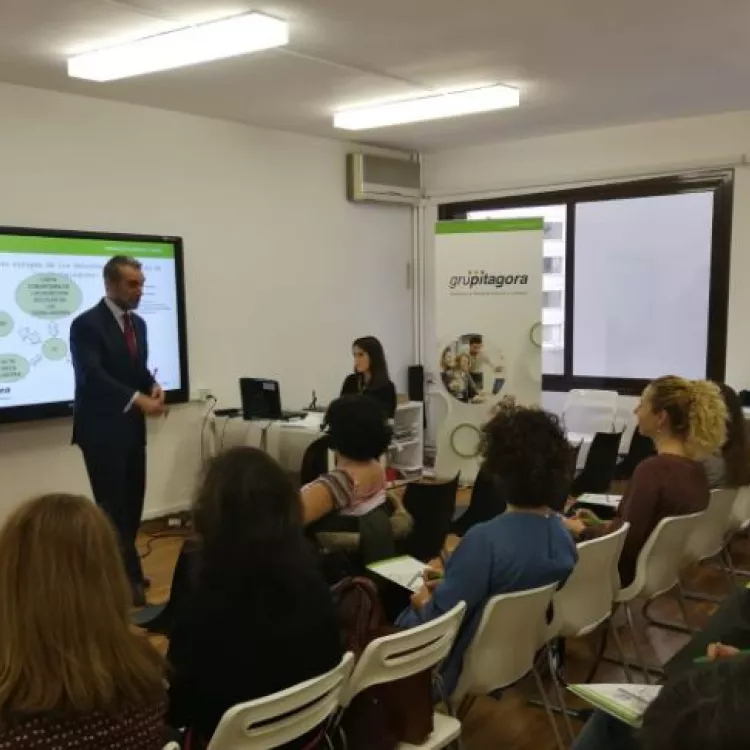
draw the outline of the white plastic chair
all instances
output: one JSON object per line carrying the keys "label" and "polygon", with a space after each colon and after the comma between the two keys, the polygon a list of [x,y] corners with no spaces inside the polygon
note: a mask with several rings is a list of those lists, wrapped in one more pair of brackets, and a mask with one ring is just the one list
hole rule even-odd
{"label": "white plastic chair", "polygon": [[651,682],[632,616],[630,605],[635,598],[640,597],[651,601],[677,587],[677,598],[684,621],[689,625],[686,606],[679,585],[680,573],[685,561],[685,552],[688,540],[703,518],[704,512],[684,516],[668,517],[661,520],[649,537],[638,556],[634,581],[627,587],[621,589],[615,601],[624,608],[638,664],[647,682]]}
{"label": "white plastic chair", "polygon": [[339,710],[341,696],[353,667],[354,658],[352,653],[346,653],[339,665],[326,674],[312,679],[272,695],[234,706],[226,711],[212,737],[207,750],[272,750],[302,736],[321,725]]}
{"label": "white plastic chair", "polygon": [[[617,530],[607,535],[578,545],[578,561],[569,579],[553,598],[553,618],[549,631],[558,637],[570,638],[585,637],[610,619],[620,588],[618,565],[620,556],[630,524],[625,523]],[[618,639],[618,649],[621,649]]]}
{"label": "white plastic chair", "polygon": [[[578,561],[572,573],[564,585],[553,597],[553,618],[548,628],[548,641],[557,638],[575,638],[587,636],[610,619],[620,587],[618,564],[625,538],[630,525],[626,523],[615,531],[605,536],[578,544]],[[556,673],[564,684],[564,675],[560,666],[552,657],[552,652],[549,648],[550,670]],[[624,652],[617,633],[613,631],[620,658],[624,659]],[[591,671],[593,676],[601,659],[599,652]],[[564,714],[570,732],[570,726],[565,713]],[[560,708],[563,713],[566,709],[561,704]],[[603,640],[602,653],[605,644]]]}
{"label": "white plastic chair", "polygon": [[616,391],[572,389],[568,394],[563,411],[563,421],[567,432],[585,435],[594,435],[598,432],[613,432],[616,419],[618,402],[618,395]]}
{"label": "white plastic chair", "polygon": [[[732,571],[732,564],[728,549],[733,522],[731,516],[738,492],[736,488],[725,488],[712,491],[703,519],[688,540],[685,554],[686,560],[697,563],[720,557],[721,567],[728,578],[730,589],[735,586],[735,577]],[[694,591],[683,590],[683,595],[688,599],[718,603],[723,600],[719,597]],[[685,631],[677,625],[676,630]]]}
{"label": "white plastic chair", "polygon": [[[536,656],[556,634],[547,623],[547,614],[558,584],[551,584],[540,588],[492,597],[486,605],[477,630],[464,656],[463,665],[457,686],[452,697],[453,704],[458,707],[464,699],[475,696],[486,695],[516,683],[527,675],[532,673],[560,749],[565,747],[536,665]],[[564,707],[564,700],[554,673],[552,677],[559,705]]]}
{"label": "white plastic chair", "polygon": [[[465,603],[461,602],[442,616],[420,626],[376,639],[369,644],[362,654],[341,697],[341,704],[345,709],[358,694],[370,687],[409,677],[437,666],[444,660],[451,650],[466,609]],[[409,750],[416,747],[426,750],[437,750],[446,747],[459,738],[462,724],[456,719],[436,712],[433,716],[434,729],[427,741],[419,746],[402,743],[398,746],[399,750]]]}
{"label": "white plastic chair", "polygon": [[720,555],[725,546],[727,536],[731,529],[732,524],[731,515],[737,495],[737,489],[714,489],[710,495],[709,503],[700,522],[689,538],[685,550],[685,558],[690,561],[701,562]]}

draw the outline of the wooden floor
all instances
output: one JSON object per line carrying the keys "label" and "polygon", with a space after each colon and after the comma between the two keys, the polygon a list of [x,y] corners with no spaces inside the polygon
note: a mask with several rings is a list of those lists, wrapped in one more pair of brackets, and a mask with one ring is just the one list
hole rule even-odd
{"label": "wooden floor", "polygon": [[[477,699],[465,718],[463,731],[464,747],[468,750],[555,750],[554,737],[544,710],[527,705],[527,697],[535,695],[532,686],[523,684],[520,688],[507,691],[500,700],[485,698]],[[141,536],[141,553],[151,550],[144,560],[145,573],[153,580],[149,598],[154,604],[168,599],[172,573],[183,538],[166,537],[152,538]],[[596,638],[591,638],[569,643],[566,664],[566,675],[571,682],[583,679],[591,664]],[[650,627],[646,632],[650,647],[649,659],[661,664],[687,642],[687,637],[677,633]],[[687,582],[690,589],[722,596],[728,591],[728,583],[725,575],[719,570],[706,565],[688,573]],[[652,614],[671,620],[679,620],[679,611],[674,601],[666,598],[652,606]],[[716,605],[690,602],[689,606],[694,625],[700,626],[715,609]],[[750,545],[744,538],[733,546],[737,563],[741,568],[750,568]],[[604,665],[596,676],[598,681],[624,681],[624,676],[618,667]],[[153,643],[163,652],[167,645],[165,637],[153,637]],[[621,638],[629,651],[629,641],[623,629]],[[559,719],[561,733],[565,729]],[[576,732],[580,725],[573,723]],[[570,706],[577,705],[571,699]]]}

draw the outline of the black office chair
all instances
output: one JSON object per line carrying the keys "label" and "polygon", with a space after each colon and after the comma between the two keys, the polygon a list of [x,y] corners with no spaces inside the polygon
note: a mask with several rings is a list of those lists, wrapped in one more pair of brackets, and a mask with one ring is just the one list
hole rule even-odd
{"label": "black office chair", "polygon": [[656,454],[656,450],[651,439],[643,435],[637,427],[631,440],[628,452],[624,458],[617,464],[614,474],[614,479],[619,480],[629,480],[639,463],[651,456]]}
{"label": "black office chair", "polygon": [[310,444],[304,452],[300,471],[300,481],[302,486],[309,484],[328,472],[328,459],[329,439],[327,435],[322,435]]}
{"label": "black office chair", "polygon": [[613,479],[615,467],[617,462],[622,433],[618,432],[611,433],[596,433],[591,444],[584,467],[581,472],[573,481],[570,494],[575,498],[585,493],[607,493]]}
{"label": "black office chair", "polygon": [[570,476],[574,478],[577,472],[578,460],[583,442],[581,441],[575,445],[570,445]]}
{"label": "black office chair", "polygon": [[492,519],[506,511],[507,504],[503,491],[492,475],[480,469],[476,477],[472,491],[469,505],[461,515],[452,522],[451,532],[461,537],[465,535],[472,526]]}
{"label": "black office chair", "polygon": [[407,485],[404,496],[404,506],[411,515],[414,522],[412,531],[403,544],[404,552],[425,563],[441,554],[446,537],[451,530],[451,524],[455,510],[459,477],[458,473],[453,479],[446,482],[424,483],[411,483]]}

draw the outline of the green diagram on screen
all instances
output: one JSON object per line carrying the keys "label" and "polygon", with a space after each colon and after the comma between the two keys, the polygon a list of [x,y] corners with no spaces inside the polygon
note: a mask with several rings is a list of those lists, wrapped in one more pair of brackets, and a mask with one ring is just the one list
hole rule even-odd
{"label": "green diagram on screen", "polygon": [[[44,272],[25,277],[15,289],[15,302],[19,310],[38,321],[38,325],[18,327],[10,311],[0,309],[0,343],[8,353],[0,353],[0,383],[5,384],[18,382],[26,378],[33,369],[44,363],[60,363],[71,364],[68,342],[61,336],[58,321],[70,319],[77,314],[83,305],[83,293],[77,283],[69,275]],[[22,342],[27,357],[12,352],[14,341]],[[29,346],[38,352],[28,357]]]}

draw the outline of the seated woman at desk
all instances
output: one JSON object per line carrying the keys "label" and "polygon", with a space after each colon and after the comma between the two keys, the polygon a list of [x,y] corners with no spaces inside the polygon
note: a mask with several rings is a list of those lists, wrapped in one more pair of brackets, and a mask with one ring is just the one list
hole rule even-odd
{"label": "seated woman at desk", "polygon": [[397,404],[396,391],[394,384],[390,379],[388,367],[383,347],[380,341],[372,335],[355,340],[352,346],[352,352],[354,360],[354,372],[347,376],[341,388],[341,396],[361,394],[368,396],[378,402],[384,411],[386,419],[394,419]]}
{"label": "seated woman at desk", "polygon": [[376,400],[354,396],[344,396],[330,404],[325,420],[330,449],[335,453],[335,468],[301,489],[304,522],[322,546],[331,549],[358,550],[367,563],[395,555],[394,539],[404,536],[411,530],[411,519],[398,496],[387,493],[385,473],[381,460],[388,448],[391,438],[391,431]]}
{"label": "seated woman at desk", "polygon": [[653,440],[657,454],[643,461],[637,466],[613,521],[601,524],[591,511],[583,510],[568,520],[569,528],[575,532],[574,524],[582,520],[588,526],[581,534],[582,539],[608,534],[624,522],[630,523],[619,565],[622,587],[630,585],[634,580],[638,556],[649,537],[661,520],[667,517],[687,515],[705,510],[709,502],[710,492],[706,472],[699,459],[716,452],[725,441],[727,409],[718,386],[706,381],[691,381],[675,376],[666,376],[653,381],[645,390],[635,411],[640,432]]}
{"label": "seated woman at desk", "polygon": [[396,624],[402,627],[413,627],[442,616],[462,600],[467,604],[466,616],[454,646],[442,668],[446,695],[452,694],[457,685],[465,653],[477,629],[486,603],[493,596],[564,582],[570,574],[577,560],[576,544],[559,516],[569,484],[570,466],[567,440],[558,419],[545,411],[508,405],[499,411],[484,428],[484,461],[482,470],[497,481],[507,499],[506,513],[470,528],[445,565],[439,560],[431,562],[430,568],[437,568],[434,582],[428,572],[425,584],[412,598],[410,607],[401,614]]}

